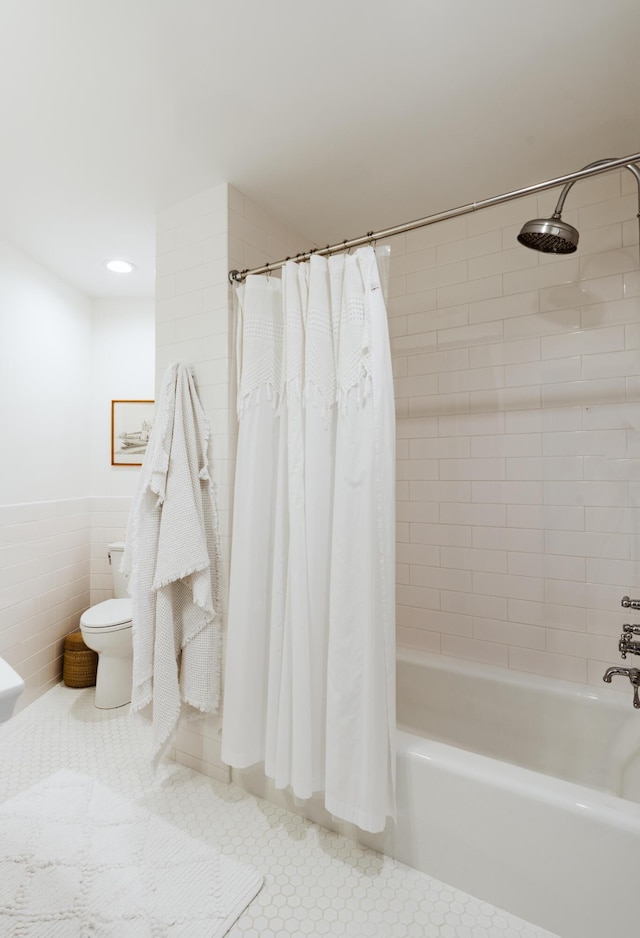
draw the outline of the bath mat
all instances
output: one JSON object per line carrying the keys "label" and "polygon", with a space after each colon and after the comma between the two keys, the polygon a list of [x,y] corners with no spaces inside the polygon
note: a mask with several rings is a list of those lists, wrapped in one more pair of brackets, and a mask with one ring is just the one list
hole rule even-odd
{"label": "bath mat", "polygon": [[88,777],[67,771],[58,773],[0,805],[0,934],[5,938],[216,938],[225,934],[263,885],[260,874],[221,854]]}

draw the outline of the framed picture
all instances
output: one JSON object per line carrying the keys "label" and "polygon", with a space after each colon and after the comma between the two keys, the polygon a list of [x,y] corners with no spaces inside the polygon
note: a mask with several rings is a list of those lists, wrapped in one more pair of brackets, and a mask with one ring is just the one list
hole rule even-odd
{"label": "framed picture", "polygon": [[141,466],[153,424],[155,402],[151,400],[112,400],[111,419],[111,466]]}

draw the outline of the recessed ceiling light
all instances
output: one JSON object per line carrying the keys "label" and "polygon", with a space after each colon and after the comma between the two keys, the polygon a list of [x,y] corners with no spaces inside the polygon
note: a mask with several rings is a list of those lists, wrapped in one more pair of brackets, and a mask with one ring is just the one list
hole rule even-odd
{"label": "recessed ceiling light", "polygon": [[107,269],[112,272],[124,274],[133,272],[136,268],[134,264],[124,260],[113,259],[104,262]]}

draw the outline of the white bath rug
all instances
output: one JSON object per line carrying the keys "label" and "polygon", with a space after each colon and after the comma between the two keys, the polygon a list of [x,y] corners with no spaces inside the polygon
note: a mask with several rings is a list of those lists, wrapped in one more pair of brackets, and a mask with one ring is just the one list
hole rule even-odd
{"label": "white bath rug", "polygon": [[261,875],[225,856],[85,776],[65,771],[55,775],[0,805],[0,934],[5,938],[221,938],[263,885]]}

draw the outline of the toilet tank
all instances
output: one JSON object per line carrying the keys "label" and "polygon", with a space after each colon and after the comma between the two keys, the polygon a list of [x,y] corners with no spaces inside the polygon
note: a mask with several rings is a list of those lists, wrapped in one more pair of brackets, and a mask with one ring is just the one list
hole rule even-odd
{"label": "toilet tank", "polygon": [[127,598],[129,595],[127,587],[127,576],[119,571],[124,551],[124,542],[115,542],[108,545],[108,550],[114,593],[114,598]]}

